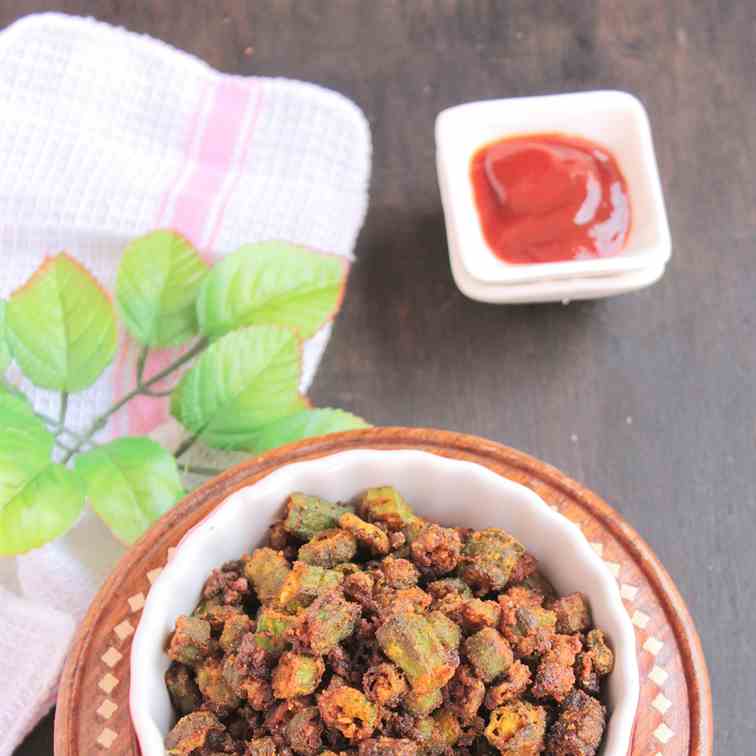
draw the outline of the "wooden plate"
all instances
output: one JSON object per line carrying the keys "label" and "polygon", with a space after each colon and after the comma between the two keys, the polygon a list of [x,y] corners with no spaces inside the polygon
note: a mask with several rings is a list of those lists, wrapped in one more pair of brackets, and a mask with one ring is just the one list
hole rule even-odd
{"label": "wooden plate", "polygon": [[55,756],[89,756],[98,752],[114,756],[138,756],[139,752],[129,716],[129,657],[131,642],[149,588],[182,535],[232,492],[255,481],[283,465],[355,448],[418,449],[449,457],[477,462],[534,490],[548,503],[577,524],[619,580],[621,594],[636,630],[641,689],[639,712],[631,754],[635,756],[712,756],[712,715],[709,679],[699,638],[689,613],[675,585],[647,544],[603,500],[554,468],[526,454],[477,437],[436,430],[397,428],[378,428],[333,435],[294,444],[240,464],[197,489],[168,513],[123,557],[94,600],[76,638],[62,676],[55,722]]}

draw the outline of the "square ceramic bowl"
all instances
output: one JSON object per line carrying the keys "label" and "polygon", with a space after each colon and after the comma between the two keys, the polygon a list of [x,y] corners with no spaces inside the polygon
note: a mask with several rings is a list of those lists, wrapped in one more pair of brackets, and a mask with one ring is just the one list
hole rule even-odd
{"label": "square ceramic bowl", "polygon": [[[670,234],[647,113],[638,99],[627,93],[616,91],[591,92],[473,102],[441,111],[436,122],[437,171],[444,211],[450,255],[472,280],[480,284],[501,286],[549,280],[606,276],[642,270],[662,270],[671,253]],[[485,144],[507,137],[556,132],[583,137],[604,146],[614,155],[627,182],[631,208],[631,227],[625,248],[620,254],[610,257],[549,263],[511,264],[497,258],[488,246],[482,234],[470,179],[470,162],[474,153]]]}
{"label": "square ceramic bowl", "polygon": [[474,463],[450,459],[419,451],[380,451],[360,448],[282,467],[253,484],[232,494],[184,537],[150,591],[133,642],[131,654],[130,703],[131,717],[143,756],[164,756],[163,742],[175,719],[163,678],[169,663],[164,649],[178,616],[192,611],[199,599],[204,582],[212,569],[264,542],[270,522],[279,515],[288,493],[303,491],[334,500],[348,500],[369,487],[388,484],[396,486],[419,514],[446,524],[477,528],[500,527],[514,534],[540,561],[543,570],[561,594],[581,590],[589,599],[596,624],[606,631],[616,655],[615,669],[608,678],[609,721],[602,756],[626,756],[630,745],[639,694],[639,684],[634,631],[620,597],[616,580],[576,526],[547,506],[534,492]]}

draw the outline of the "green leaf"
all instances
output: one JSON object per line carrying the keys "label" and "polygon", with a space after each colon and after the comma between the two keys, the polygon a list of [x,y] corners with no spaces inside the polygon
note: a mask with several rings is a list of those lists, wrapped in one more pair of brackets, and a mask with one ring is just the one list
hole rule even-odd
{"label": "green leaf", "polygon": [[326,322],[334,316],[342,300],[348,264],[341,257],[316,252],[307,248],[279,241],[272,241],[245,246],[214,265],[201,287],[197,307],[200,329],[204,335],[213,340],[241,326],[267,324],[288,326],[296,330],[301,339],[308,339]]}
{"label": "green leaf", "polygon": [[0,375],[6,371],[11,361],[11,356],[7,340],[5,320],[6,303],[5,300],[0,300]]}
{"label": "green leaf", "polygon": [[50,457],[54,442],[53,436],[35,415],[27,402],[10,394],[0,394],[0,519],[0,555],[7,555],[21,553],[42,545],[66,531],[76,520],[83,506],[83,494],[77,476],[65,467],[52,462]]}
{"label": "green leaf", "polygon": [[243,448],[253,437],[256,429],[305,408],[306,404],[298,392],[301,364],[300,346],[294,333],[287,329],[270,326],[258,326],[238,330],[226,335],[209,347],[182,378],[172,395],[171,413],[193,434],[200,436],[207,445],[223,449]]}
{"label": "green leaf", "polygon": [[159,230],[135,240],[126,248],[120,263],[116,284],[116,299],[120,312],[131,335],[141,344],[152,347],[176,346],[190,340],[198,331],[196,308],[197,293],[209,268],[188,240],[173,231]]}
{"label": "green leaf", "polygon": [[52,258],[47,258],[26,284],[12,295],[7,304],[6,323],[11,353],[25,374],[35,385],[48,389],[72,392],[80,391],[92,385],[112,359],[116,349],[116,323],[111,301],[93,277],[77,261],[62,253]]}
{"label": "green leaf", "polygon": [[76,469],[84,483],[87,496],[92,507],[119,539],[128,544],[133,543],[148,529],[150,525],[173,506],[184,493],[174,457],[159,444],[145,437],[124,437],[77,456]]}
{"label": "green leaf", "polygon": [[261,453],[295,441],[337,432],[369,427],[368,423],[361,418],[342,410],[326,408],[305,410],[267,425],[254,434],[251,441],[244,447],[250,451]]}

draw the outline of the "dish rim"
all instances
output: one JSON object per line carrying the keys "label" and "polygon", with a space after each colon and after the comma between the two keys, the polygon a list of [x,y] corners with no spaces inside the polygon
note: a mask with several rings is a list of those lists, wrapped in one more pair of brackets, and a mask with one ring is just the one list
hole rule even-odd
{"label": "dish rim", "polygon": [[[255,482],[236,491],[223,499],[211,512],[188,531],[177,545],[172,559],[155,582],[147,599],[133,643],[131,657],[131,687],[129,699],[132,722],[144,756],[163,755],[163,737],[150,712],[144,684],[151,677],[154,684],[156,672],[145,675],[140,660],[149,659],[150,653],[143,653],[145,644],[149,647],[152,627],[160,618],[159,613],[152,614],[151,608],[159,604],[161,594],[170,590],[174,581],[170,577],[195,553],[191,548],[203,543],[202,535],[213,531],[212,524],[223,511],[228,511],[231,503],[256,488],[258,498],[266,496],[266,486],[281,499],[293,489],[285,481],[302,468],[323,468],[336,466],[346,458],[375,460],[376,456],[399,458],[410,456],[433,465],[441,465],[471,472],[486,479],[489,484],[502,490],[508,489],[511,495],[529,500],[528,506],[572,543],[597,577],[597,582],[612,613],[617,619],[622,630],[619,638],[615,633],[611,638],[626,686],[609,722],[605,756],[624,756],[630,743],[639,693],[639,684],[634,630],[621,599],[617,581],[577,527],[561,515],[555,512],[532,490],[498,474],[476,462],[452,459],[416,449],[390,450],[373,449],[367,447],[335,452],[314,459],[283,464]],[[162,674],[158,677],[162,688]]]}

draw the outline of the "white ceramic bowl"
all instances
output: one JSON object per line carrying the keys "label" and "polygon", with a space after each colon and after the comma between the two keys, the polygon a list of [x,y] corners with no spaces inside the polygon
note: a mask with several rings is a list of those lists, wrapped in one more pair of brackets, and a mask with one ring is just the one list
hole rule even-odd
{"label": "white ceramic bowl", "polygon": [[[670,234],[647,113],[638,99],[628,93],[615,91],[597,91],[579,93],[473,102],[450,108],[440,113],[436,122],[437,170],[445,218],[450,255],[469,278],[480,284],[499,287],[534,283],[542,280],[579,279],[591,276],[606,276],[651,269],[663,271],[671,251]],[[501,138],[545,132],[561,132],[586,138],[610,149],[627,181],[632,213],[631,228],[625,248],[620,254],[603,258],[536,264],[509,264],[497,258],[489,248],[482,234],[469,175],[471,157],[481,146]]]}
{"label": "white ceramic bowl", "polygon": [[133,724],[144,756],[164,756],[163,741],[175,719],[163,679],[168,663],[164,648],[177,616],[191,612],[199,599],[204,580],[213,568],[250,550],[264,540],[269,524],[279,513],[289,492],[303,491],[334,500],[347,500],[369,487],[387,484],[396,486],[419,514],[447,525],[469,526],[475,528],[500,527],[512,533],[540,560],[544,571],[561,594],[580,590],[589,598],[596,624],[607,632],[615,651],[616,663],[607,683],[610,715],[603,756],[625,756],[630,745],[639,691],[634,631],[619,595],[617,582],[576,526],[550,508],[531,490],[505,479],[478,464],[449,459],[421,451],[379,451],[367,449],[343,452],[281,467],[254,484],[232,494],[183,538],[172,558],[150,590],[131,649],[130,707]]}

